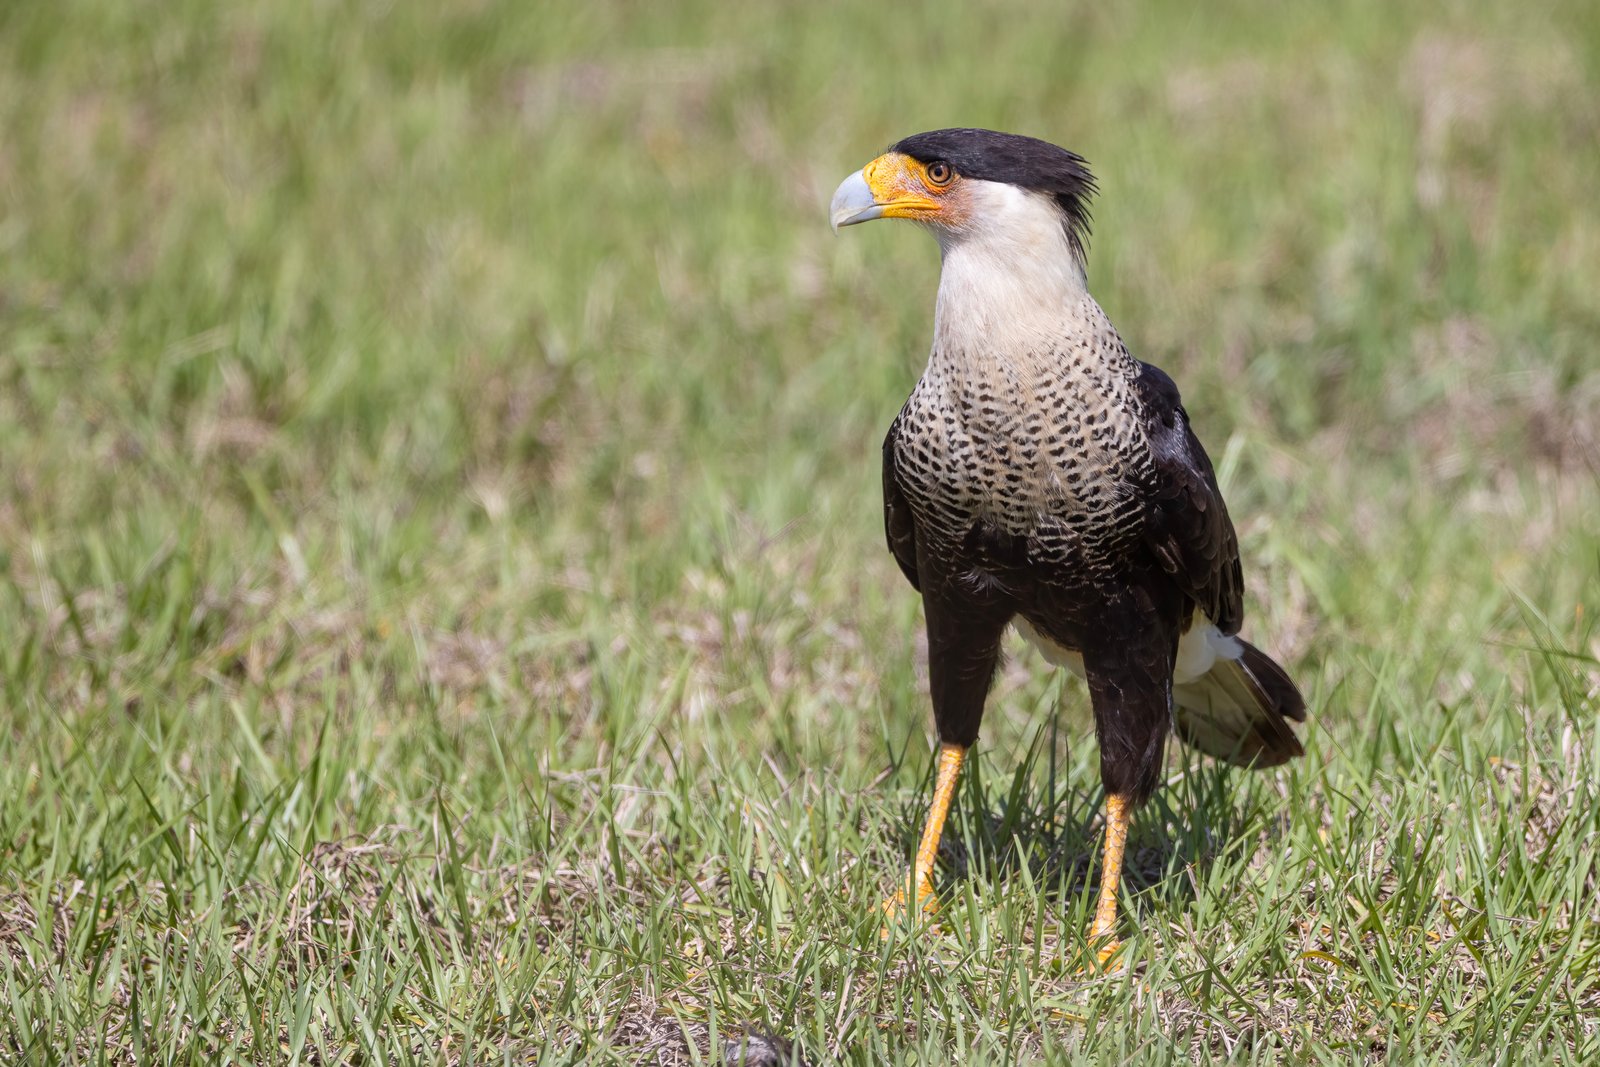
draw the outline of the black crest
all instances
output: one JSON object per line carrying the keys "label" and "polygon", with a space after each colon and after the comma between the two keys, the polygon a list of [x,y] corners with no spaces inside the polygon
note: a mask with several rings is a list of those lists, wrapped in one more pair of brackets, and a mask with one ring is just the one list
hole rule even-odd
{"label": "black crest", "polygon": [[951,128],[912,135],[891,146],[890,151],[903,153],[925,164],[939,160],[948,163],[960,176],[1009,184],[1052,196],[1064,212],[1066,232],[1076,254],[1082,259],[1090,230],[1089,200],[1096,192],[1096,182],[1084,158],[1041,139],[975,128]]}

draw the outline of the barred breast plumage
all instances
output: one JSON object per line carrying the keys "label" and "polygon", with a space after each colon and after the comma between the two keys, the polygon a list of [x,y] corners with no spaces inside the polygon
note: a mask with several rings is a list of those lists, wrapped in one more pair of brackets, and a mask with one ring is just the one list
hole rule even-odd
{"label": "barred breast plumage", "polygon": [[1135,384],[1138,367],[1098,306],[1085,296],[1056,343],[1019,353],[986,348],[972,351],[938,338],[927,368],[898,417],[894,434],[898,468],[917,523],[944,544],[929,545],[931,551],[957,552],[976,523],[1029,541],[1037,562],[1102,569],[1140,535],[1141,497],[1151,479],[1151,458]]}

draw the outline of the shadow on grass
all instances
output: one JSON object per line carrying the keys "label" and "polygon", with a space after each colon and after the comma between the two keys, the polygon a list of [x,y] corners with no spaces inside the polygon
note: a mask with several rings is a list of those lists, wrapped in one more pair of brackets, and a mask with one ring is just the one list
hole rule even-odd
{"label": "shadow on grass", "polygon": [[[1060,751],[1059,715],[1037,730],[1025,756],[1005,777],[989,777],[990,760],[983,756],[968,762],[941,844],[934,882],[941,896],[950,895],[963,880],[975,879],[999,890],[1026,871],[1028,881],[1068,911],[1099,889],[1103,790],[1069,782],[1055,755]],[[1217,859],[1246,840],[1282,831],[1262,809],[1260,793],[1249,786],[1247,771],[1224,767],[1185,749],[1175,739],[1170,745],[1179,751],[1164,785],[1136,815],[1124,864],[1123,893],[1146,899],[1152,893],[1166,905],[1182,909],[1195,899],[1194,889]],[[899,849],[908,862],[918,843],[932,793],[932,760],[917,791],[903,803],[895,831]]]}

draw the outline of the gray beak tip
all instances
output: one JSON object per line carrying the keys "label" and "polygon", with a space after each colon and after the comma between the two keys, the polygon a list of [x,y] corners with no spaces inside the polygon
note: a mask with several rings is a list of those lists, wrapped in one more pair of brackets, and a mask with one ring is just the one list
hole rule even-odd
{"label": "gray beak tip", "polygon": [[862,171],[857,171],[845,179],[835,192],[830,205],[830,222],[834,232],[845,226],[857,224],[881,217],[883,208],[878,205]]}

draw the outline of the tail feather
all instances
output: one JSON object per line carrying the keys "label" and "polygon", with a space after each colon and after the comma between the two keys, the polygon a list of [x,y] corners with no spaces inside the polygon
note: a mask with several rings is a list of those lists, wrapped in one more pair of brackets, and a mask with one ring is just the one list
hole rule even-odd
{"label": "tail feather", "polygon": [[1283,668],[1255,646],[1239,639],[1241,654],[1236,658],[1219,656],[1204,675],[1174,687],[1177,732],[1187,743],[1205,753],[1239,766],[1273,767],[1304,753],[1290,721],[1303,722],[1306,717],[1305,701]]}

